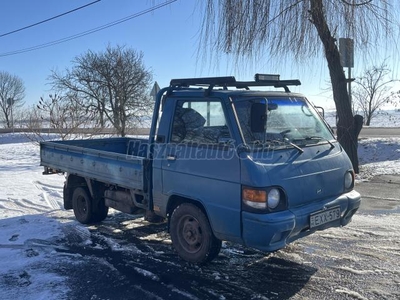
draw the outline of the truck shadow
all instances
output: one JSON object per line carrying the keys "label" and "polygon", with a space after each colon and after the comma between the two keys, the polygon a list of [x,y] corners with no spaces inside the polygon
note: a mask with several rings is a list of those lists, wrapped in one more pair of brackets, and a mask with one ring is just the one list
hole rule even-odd
{"label": "truck shadow", "polygon": [[306,265],[300,264],[284,257],[280,257],[279,252],[270,255],[237,245],[224,242],[220,255],[209,264],[202,266],[195,265],[182,261],[174,251],[166,229],[166,224],[151,224],[138,217],[117,213],[106,219],[103,223],[86,227],[90,230],[90,244],[75,243],[73,238],[66,237],[64,242],[68,250],[58,250],[62,252],[81,256],[79,267],[63,266],[59,271],[67,276],[71,290],[69,299],[90,299],[95,295],[100,299],[112,298],[129,299],[289,299],[303,288],[317,269]]}

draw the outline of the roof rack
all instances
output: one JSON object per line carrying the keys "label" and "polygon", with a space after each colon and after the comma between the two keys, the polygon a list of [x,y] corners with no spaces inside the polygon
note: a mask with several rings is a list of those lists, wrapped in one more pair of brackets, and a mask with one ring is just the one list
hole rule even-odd
{"label": "roof rack", "polygon": [[255,81],[236,81],[235,76],[217,77],[189,78],[179,79],[172,79],[170,82],[170,87],[173,88],[185,87],[194,86],[207,86],[209,92],[215,87],[222,87],[225,89],[231,87],[249,89],[249,87],[260,86],[272,86],[278,88],[284,88],[286,92],[290,92],[288,86],[294,85],[296,86],[301,85],[301,81],[297,79],[293,80],[280,80],[279,75],[269,74],[255,74]]}

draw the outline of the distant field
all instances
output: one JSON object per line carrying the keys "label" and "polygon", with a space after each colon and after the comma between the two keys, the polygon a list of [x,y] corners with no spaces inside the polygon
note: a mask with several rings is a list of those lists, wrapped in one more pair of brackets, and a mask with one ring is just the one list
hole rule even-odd
{"label": "distant field", "polygon": [[[56,129],[42,128],[37,128],[32,130],[25,128],[16,128],[12,129],[4,128],[0,128],[0,133],[9,133],[16,132],[14,133],[23,132],[38,132],[46,134],[47,133],[57,134],[60,133],[64,133],[67,131],[65,130]],[[113,129],[107,128],[102,129],[86,128],[80,128],[74,131],[74,132],[78,134],[95,134],[93,135],[102,134],[114,134],[117,132]],[[133,129],[127,130],[127,134],[132,135],[148,135],[149,133],[149,128],[140,128],[136,129]]]}
{"label": "distant field", "polygon": [[[377,112],[371,121],[371,123],[370,127],[400,127],[400,111],[392,110],[382,110]],[[333,127],[337,126],[336,125],[336,111],[326,111],[325,114],[325,118],[329,124]]]}
{"label": "distant field", "polygon": [[[400,111],[392,110],[379,110],[375,115],[371,122],[370,127],[400,127]],[[115,130],[111,128],[106,128],[101,130],[97,129],[89,128],[80,128],[77,133],[88,134],[114,134]],[[4,122],[0,122],[0,133],[21,132],[25,132],[30,131],[20,124],[19,125],[16,121],[14,129],[10,129],[4,128],[5,126]],[[145,126],[149,128],[141,128],[128,130],[127,134],[132,135],[148,135],[149,133],[150,122],[147,122]],[[325,111],[325,118],[330,126],[336,127],[336,111]],[[45,133],[60,133],[59,129],[49,129],[44,126],[44,128],[34,129],[33,131]]]}

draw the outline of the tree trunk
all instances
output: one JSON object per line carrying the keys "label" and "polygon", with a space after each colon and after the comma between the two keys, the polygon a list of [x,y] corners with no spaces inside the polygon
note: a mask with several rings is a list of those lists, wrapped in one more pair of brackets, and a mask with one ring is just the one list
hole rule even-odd
{"label": "tree trunk", "polygon": [[323,44],[330,74],[334,99],[338,117],[337,130],[337,134],[338,140],[348,155],[352,163],[355,173],[359,172],[357,148],[357,142],[358,134],[355,125],[349,97],[347,90],[347,84],[344,72],[340,60],[340,56],[336,41],[329,30],[323,10],[322,0],[310,0],[311,8],[310,12],[312,17],[312,22],[316,28],[319,36]]}
{"label": "tree trunk", "polygon": [[104,103],[101,103],[100,100],[97,104],[97,111],[99,112],[99,116],[100,120],[99,120],[101,128],[104,128],[105,127],[104,112],[105,108],[104,107]]}
{"label": "tree trunk", "polygon": [[121,131],[120,133],[122,137],[125,137],[126,133],[126,125],[127,117],[125,113],[126,101],[122,101],[123,105],[121,104],[120,108],[120,112],[119,116],[120,116],[121,127]]}
{"label": "tree trunk", "polygon": [[11,128],[11,122],[8,114],[7,113],[5,114],[6,128]]}
{"label": "tree trunk", "polygon": [[370,126],[371,119],[372,115],[370,112],[367,116],[366,122],[366,126]]}

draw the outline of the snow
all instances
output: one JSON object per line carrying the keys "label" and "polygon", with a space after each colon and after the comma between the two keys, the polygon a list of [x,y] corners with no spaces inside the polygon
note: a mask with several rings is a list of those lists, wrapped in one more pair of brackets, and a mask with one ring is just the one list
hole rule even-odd
{"label": "snow", "polygon": [[368,299],[362,296],[358,293],[353,291],[351,291],[345,288],[340,288],[342,289],[336,289],[336,292],[339,293],[347,295],[354,299],[363,300],[368,300]]}
{"label": "snow", "polygon": [[359,142],[358,149],[360,168],[360,174],[357,175],[357,180],[367,180],[377,175],[392,174],[400,174],[400,138],[370,138],[368,139],[363,139]]}
{"label": "snow", "polygon": [[134,266],[134,270],[143,276],[150,278],[152,280],[156,281],[160,281],[160,278],[155,274],[147,270],[141,268],[135,267]]}
{"label": "snow", "polygon": [[[370,127],[400,127],[400,110],[386,110],[382,109],[375,112],[371,121]],[[326,111],[325,114],[325,118],[328,123],[329,124],[334,127],[336,123],[336,111]],[[363,114],[359,112],[358,112],[358,114]]]}
{"label": "snow", "polygon": [[[57,265],[61,260],[73,264],[75,255],[60,251],[59,240],[66,239],[72,239],[75,243],[84,245],[91,243],[89,229],[81,225],[75,221],[72,214],[63,210],[62,198],[64,177],[55,175],[49,176],[42,175],[42,169],[39,165],[39,147],[37,143],[33,143],[23,134],[0,134],[0,299],[67,299],[69,288],[65,283],[65,278],[55,272]],[[381,174],[400,174],[400,138],[362,139],[359,144],[360,173],[357,177],[357,181],[364,181]],[[124,251],[124,247],[120,241],[98,236],[115,251]],[[364,299],[362,295],[342,287],[337,287],[336,292],[357,299]],[[367,222],[380,223],[383,219],[356,215],[353,220],[358,223]],[[151,280],[160,281],[159,277],[150,271],[136,267],[135,271]],[[380,270],[361,270],[348,266],[340,269],[356,274],[369,274]],[[366,234],[387,234],[387,230],[382,229],[383,232],[371,232],[353,231],[353,238],[359,238]],[[132,230],[138,225],[124,220],[123,226]],[[177,290],[178,293],[183,294],[190,299],[198,299],[193,295]],[[218,273],[213,273],[214,279],[218,280],[222,275]],[[340,233],[335,230],[334,239],[340,238]],[[225,253],[235,252],[235,250],[224,248]],[[323,232],[322,236],[329,238],[329,232]],[[93,245],[94,249],[102,250],[100,245]],[[129,249],[139,253],[140,249]],[[386,222],[386,228],[391,224]],[[384,251],[394,251],[393,248]],[[389,222],[394,219],[387,218]],[[167,238],[166,243],[170,242]]]}
{"label": "snow", "polygon": [[0,259],[0,299],[54,299],[58,297],[62,299],[67,287],[63,286],[64,278],[51,272],[51,267],[57,246],[56,242],[63,234],[62,225],[63,219],[59,213],[62,206],[62,184],[64,180],[61,176],[49,177],[47,181],[41,173],[39,165],[39,156],[38,145],[33,144],[23,135],[5,134],[0,136]]}

